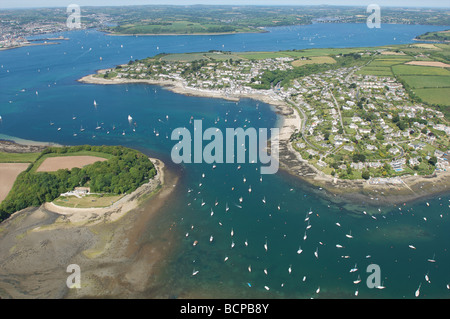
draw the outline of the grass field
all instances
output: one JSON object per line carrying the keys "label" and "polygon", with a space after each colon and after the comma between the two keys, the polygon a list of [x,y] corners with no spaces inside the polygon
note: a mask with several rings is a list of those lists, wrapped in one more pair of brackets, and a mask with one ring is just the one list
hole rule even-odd
{"label": "grass field", "polygon": [[31,163],[35,161],[40,154],[41,153],[10,153],[0,152],[0,163]]}
{"label": "grass field", "polygon": [[450,86],[450,76],[402,76],[401,78],[410,86],[414,88],[449,88]]}
{"label": "grass field", "polygon": [[395,75],[423,75],[421,76],[428,75],[443,75],[450,76],[450,71],[446,69],[437,67],[420,66],[412,65],[396,65],[392,67],[392,68]]}
{"label": "grass field", "polygon": [[363,67],[362,69],[357,72],[356,73],[356,74],[363,75],[385,76],[390,76],[392,77],[393,75],[390,67]]}
{"label": "grass field", "polygon": [[81,198],[78,198],[74,196],[64,197],[62,196],[53,201],[54,204],[59,206],[75,208],[98,208],[107,207],[111,205],[115,202],[122,198],[125,195],[113,195],[107,194],[109,195],[91,195],[85,196]]}
{"label": "grass field", "polygon": [[397,65],[398,64],[402,64],[407,61],[408,61],[412,60],[407,58],[402,58],[396,59],[398,58],[393,58],[387,59],[376,59],[371,62],[368,66],[371,67],[377,67],[381,66],[381,67]]}
{"label": "grass field", "polygon": [[329,56],[321,56],[319,57],[310,57],[309,60],[296,60],[291,63],[293,65],[291,66],[297,67],[309,64],[332,64],[336,63],[336,60]]}
{"label": "grass field", "polygon": [[450,105],[450,99],[449,101],[450,93],[450,88],[425,88],[423,89],[414,89],[414,92],[424,101],[433,104],[437,104]]}

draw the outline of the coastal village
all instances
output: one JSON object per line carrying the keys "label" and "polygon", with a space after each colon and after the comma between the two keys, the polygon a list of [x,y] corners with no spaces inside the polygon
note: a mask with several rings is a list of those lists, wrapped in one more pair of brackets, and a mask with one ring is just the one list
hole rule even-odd
{"label": "coastal village", "polygon": [[[188,61],[171,60],[169,55],[160,59],[148,59],[137,61],[106,70],[95,76],[107,79],[124,79],[166,81],[175,81],[192,90],[199,92],[214,92],[225,97],[238,97],[248,95],[263,95],[275,101],[284,101],[297,110],[302,118],[301,129],[291,136],[292,145],[302,158],[327,175],[343,179],[366,179],[371,184],[401,183],[400,176],[409,175],[429,175],[449,169],[449,142],[450,130],[443,113],[425,105],[411,100],[403,85],[393,77],[358,74],[360,67],[331,68],[326,71],[295,79],[288,86],[274,85],[269,89],[253,88],[260,83],[261,77],[265,71],[292,69],[295,59],[290,57],[280,57],[253,59],[233,59],[233,55],[223,53],[219,51],[207,54],[207,59]],[[369,55],[375,52],[359,53]]]}

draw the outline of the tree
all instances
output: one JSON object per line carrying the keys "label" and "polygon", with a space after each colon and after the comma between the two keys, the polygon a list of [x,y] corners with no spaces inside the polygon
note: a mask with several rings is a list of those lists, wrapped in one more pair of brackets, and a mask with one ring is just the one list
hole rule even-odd
{"label": "tree", "polygon": [[437,162],[437,158],[436,156],[432,156],[428,161],[429,164],[433,166],[435,166]]}
{"label": "tree", "polygon": [[364,154],[355,154],[352,156],[353,162],[357,163],[358,162],[365,162],[366,158]]}
{"label": "tree", "polygon": [[370,178],[370,174],[369,171],[366,170],[362,172],[362,178],[366,180],[368,180]]}

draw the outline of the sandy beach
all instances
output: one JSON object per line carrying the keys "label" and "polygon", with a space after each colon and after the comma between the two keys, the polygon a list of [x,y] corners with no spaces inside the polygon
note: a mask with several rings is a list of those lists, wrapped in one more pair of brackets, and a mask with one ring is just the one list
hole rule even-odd
{"label": "sandy beach", "polygon": [[[378,205],[393,205],[428,197],[446,192],[450,189],[450,172],[439,172],[431,176],[409,176],[401,177],[401,183],[370,183],[365,180],[342,180],[323,173],[301,158],[300,154],[294,150],[289,140],[292,134],[301,128],[301,117],[297,110],[290,106],[276,94],[256,94],[252,93],[224,94],[223,92],[185,87],[181,81],[136,79],[105,79],[89,75],[77,80],[83,83],[110,85],[132,83],[142,83],[162,86],[173,92],[189,96],[195,96],[224,99],[236,101],[242,98],[251,98],[272,105],[277,113],[281,115],[283,120],[280,129],[280,168],[307,183],[327,191],[327,199],[342,201],[356,201],[360,203]],[[102,74],[107,70],[99,70],[96,74]]]}

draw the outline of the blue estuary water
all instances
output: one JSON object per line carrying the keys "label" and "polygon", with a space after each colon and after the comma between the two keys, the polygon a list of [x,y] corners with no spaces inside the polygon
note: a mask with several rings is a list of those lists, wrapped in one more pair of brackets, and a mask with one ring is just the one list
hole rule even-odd
{"label": "blue estuary water", "polygon": [[[161,53],[209,51],[213,49],[235,51],[263,51],[331,47],[358,47],[410,43],[416,35],[446,28],[433,26],[382,25],[382,29],[370,29],[360,24],[317,24],[308,26],[269,28],[270,33],[205,36],[165,36],[127,37],[109,36],[94,30],[63,33],[69,40],[53,45],[27,47],[0,52],[0,134],[31,140],[71,145],[86,144],[118,144],[139,149],[152,156],[160,158],[181,175],[172,202],[166,204],[159,220],[150,226],[143,241],[150,241],[161,232],[173,229],[177,245],[166,261],[160,275],[158,292],[152,291],[151,296],[190,296],[248,298],[257,297],[268,298],[355,297],[355,290],[361,298],[412,298],[421,283],[420,297],[448,298],[450,278],[450,194],[399,206],[372,208],[356,206],[352,211],[328,201],[299,180],[284,173],[260,176],[258,164],[218,164],[214,170],[210,164],[194,164],[176,165],[171,163],[170,152],[175,142],[170,140],[171,131],[179,127],[192,128],[191,119],[203,119],[203,127],[217,127],[224,132],[227,127],[271,128],[277,125],[279,118],[270,105],[248,99],[235,102],[218,99],[182,96],[160,87],[142,84],[106,85],[81,84],[75,80],[95,71]],[[367,288],[368,264],[379,264],[383,289]],[[378,213],[375,218],[362,212],[371,209]],[[132,116],[137,126],[128,124],[127,115]]]}

